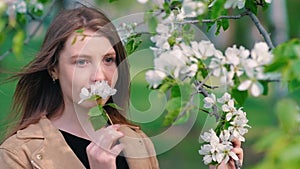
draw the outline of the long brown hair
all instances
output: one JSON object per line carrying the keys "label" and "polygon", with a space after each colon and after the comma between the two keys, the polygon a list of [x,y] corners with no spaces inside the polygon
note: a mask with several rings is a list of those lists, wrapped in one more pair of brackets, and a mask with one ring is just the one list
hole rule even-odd
{"label": "long brown hair", "polygon": [[129,91],[130,81],[128,64],[126,60],[126,53],[123,45],[117,33],[115,28],[111,22],[103,13],[96,9],[85,7],[81,7],[75,9],[65,10],[58,14],[50,26],[47,32],[40,51],[34,59],[19,73],[14,76],[15,78],[19,78],[14,95],[14,100],[12,110],[12,112],[20,118],[19,123],[14,131],[27,127],[29,124],[36,123],[44,114],[49,118],[55,116],[59,116],[62,112],[64,107],[64,103],[61,89],[58,81],[54,82],[53,81],[49,73],[58,63],[60,53],[63,49],[65,43],[69,36],[77,30],[83,29],[87,29],[95,31],[101,31],[111,42],[116,53],[117,57],[116,61],[118,69],[118,79],[115,87],[118,91],[116,95],[107,101],[116,103],[123,108],[123,111],[117,110],[109,107],[105,107],[109,113],[111,118],[114,123],[121,123],[130,124],[123,115],[128,108],[129,96]]}

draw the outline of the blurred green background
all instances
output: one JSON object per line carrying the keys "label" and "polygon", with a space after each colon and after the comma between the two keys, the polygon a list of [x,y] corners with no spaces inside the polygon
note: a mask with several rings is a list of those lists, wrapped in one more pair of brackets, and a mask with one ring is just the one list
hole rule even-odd
{"label": "blurred green background", "polygon": [[[254,168],[261,163],[267,153],[264,151],[260,151],[261,140],[272,141],[272,139],[264,139],[275,130],[279,130],[279,122],[275,110],[275,103],[286,95],[286,90],[279,84],[275,84],[270,87],[270,94],[267,96],[263,96],[256,98],[249,98],[246,102],[244,109],[247,113],[249,122],[252,127],[246,135],[246,141],[243,145],[245,155],[243,168]],[[59,2],[58,5],[47,17],[41,28],[31,41],[25,46],[21,56],[17,56],[10,54],[0,61],[0,77],[1,81],[0,90],[0,117],[1,137],[5,128],[6,124],[5,118],[9,112],[12,97],[15,86],[15,82],[7,82],[3,83],[5,78],[9,77],[13,72],[18,70],[32,59],[38,51],[45,32],[51,20],[56,13],[64,4]],[[203,165],[202,158],[198,153],[200,144],[198,139],[207,116],[200,112],[195,123],[190,131],[184,139],[172,149],[164,153],[158,155],[160,165],[162,169],[170,168],[175,169],[190,168],[188,169],[204,168],[208,167]],[[298,22],[300,1],[296,0],[282,0],[283,5],[275,6],[269,9],[265,14],[259,11],[259,18],[262,19],[264,25],[269,31],[276,45],[288,39],[300,37],[300,25]],[[149,94],[152,92],[148,89],[144,76],[145,71],[152,66],[152,57],[147,48],[150,44],[147,42],[142,44],[138,50],[142,52],[129,57],[132,72],[138,72],[132,76],[131,103],[133,108],[142,112],[160,106],[157,101],[149,99]],[[215,36],[213,31],[206,33],[207,37],[214,42],[217,48],[223,49],[234,44],[242,45],[248,48],[252,48],[254,43],[261,40],[259,33],[255,29],[250,19],[246,17],[239,20],[230,21],[230,28],[225,32],[221,32],[220,36]],[[121,0],[110,3],[104,0],[94,2],[113,20],[129,15],[145,11],[146,7],[138,3],[134,0]],[[150,136],[154,135],[160,131],[167,129],[162,123],[162,114],[158,118],[151,122],[141,123],[142,129]],[[12,42],[8,41],[1,47],[0,55],[8,50]],[[149,114],[143,114],[139,116],[149,116]],[[32,29],[29,24],[28,31]],[[271,166],[263,168],[273,168]],[[294,168],[300,168],[299,165]],[[203,26],[202,30],[206,30]],[[137,112],[132,112],[133,115]]]}

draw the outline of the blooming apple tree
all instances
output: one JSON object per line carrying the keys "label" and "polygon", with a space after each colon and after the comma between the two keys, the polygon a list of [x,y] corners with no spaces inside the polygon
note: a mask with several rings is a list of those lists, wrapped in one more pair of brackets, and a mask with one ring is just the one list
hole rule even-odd
{"label": "blooming apple tree", "polygon": [[[287,81],[299,84],[299,78],[295,76],[297,63],[290,69],[280,62],[281,53],[274,46],[269,35],[256,16],[257,12],[260,7],[267,9],[272,0],[262,0],[258,1],[254,0],[197,0],[185,0],[157,1],[137,0],[141,3],[154,6],[145,15],[145,19],[151,33],[150,39],[154,44],[149,48],[153,51],[154,57],[154,68],[146,73],[146,79],[151,89],[160,91],[166,93],[172,91],[166,106],[167,114],[166,113],[164,124],[168,125],[181,123],[186,121],[189,115],[189,111],[193,111],[193,108],[198,108],[198,105],[192,104],[194,98],[203,96],[204,105],[199,109],[215,117],[217,122],[217,127],[206,132],[200,135],[204,142],[199,151],[203,158],[204,163],[210,165],[219,165],[222,161],[226,162],[232,157],[236,162],[236,168],[240,167],[237,156],[231,151],[233,147],[232,140],[237,139],[243,142],[245,141],[244,134],[248,133],[248,128],[250,128],[246,114],[241,107],[248,96],[256,97],[268,94],[268,83],[273,82],[278,82],[283,78]],[[234,45],[229,47],[223,52],[215,47],[213,43],[207,40],[198,41],[194,40],[194,33],[191,24],[208,24],[208,28],[216,24],[216,34],[219,34],[221,29],[226,30],[229,26],[229,19],[238,19],[245,16],[249,16],[263,37],[265,41],[255,43],[252,49],[246,49],[245,47]],[[131,39],[127,45],[127,49],[136,49],[138,44]],[[234,16],[228,16],[231,9],[239,12],[239,14]],[[282,74],[281,68],[293,72],[292,74]],[[289,42],[299,47],[299,39],[293,42]],[[218,90],[221,86],[227,89],[222,93]],[[210,81],[217,81],[217,85],[210,85]],[[299,53],[293,58],[299,61]],[[291,88],[292,91],[297,88],[294,83]],[[136,39],[137,34],[133,34],[133,38]],[[282,48],[287,48],[283,43]],[[215,95],[220,95],[219,99]],[[135,31],[130,30],[131,34]],[[216,78],[219,80],[210,80]],[[181,95],[176,92],[182,92]],[[177,101],[182,97],[180,102]]]}

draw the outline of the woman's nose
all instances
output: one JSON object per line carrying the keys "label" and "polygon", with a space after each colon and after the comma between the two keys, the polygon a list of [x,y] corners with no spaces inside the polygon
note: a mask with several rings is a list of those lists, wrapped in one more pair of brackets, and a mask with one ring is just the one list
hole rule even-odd
{"label": "woman's nose", "polygon": [[101,81],[105,80],[105,76],[104,72],[99,64],[94,70],[94,72],[92,74],[91,78],[92,82]]}

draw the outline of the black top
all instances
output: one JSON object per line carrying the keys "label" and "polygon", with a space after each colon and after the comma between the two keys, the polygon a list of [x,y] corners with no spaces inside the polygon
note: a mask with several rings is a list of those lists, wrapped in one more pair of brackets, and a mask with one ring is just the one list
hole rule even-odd
{"label": "black top", "polygon": [[[60,131],[64,137],[65,140],[69,146],[79,159],[85,167],[85,168],[90,169],[90,168],[86,151],[86,147],[91,143],[91,141],[81,138],[71,134],[61,130]],[[125,156],[120,155],[118,157],[117,155],[116,163],[117,169],[129,169]]]}

